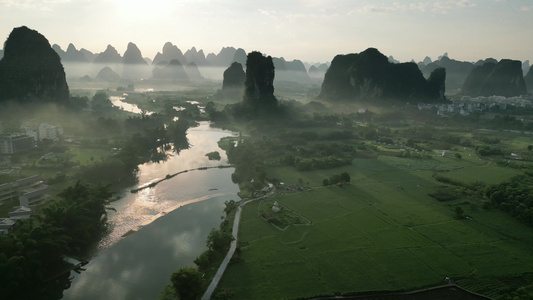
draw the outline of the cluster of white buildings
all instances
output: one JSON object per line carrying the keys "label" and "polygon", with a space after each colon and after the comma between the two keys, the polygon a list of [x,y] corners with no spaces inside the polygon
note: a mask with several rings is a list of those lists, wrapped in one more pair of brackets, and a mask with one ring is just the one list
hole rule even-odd
{"label": "cluster of white buildings", "polygon": [[8,213],[9,217],[7,218],[0,218],[0,234],[9,234],[16,224],[17,220],[30,218],[30,217],[36,206],[46,201],[50,196],[50,189],[41,178],[39,175],[32,176],[0,185],[0,206],[11,200],[19,200],[19,206],[16,206],[14,210]]}
{"label": "cluster of white buildings", "polygon": [[[40,176],[36,175],[0,185],[0,205],[3,205],[14,200],[19,202],[19,206],[15,206],[13,211],[9,212],[7,218],[0,218],[0,234],[7,234],[11,232],[16,225],[18,220],[30,218],[36,206],[46,201],[50,196],[51,191],[48,185],[42,180]],[[36,147],[38,142],[46,139],[53,140],[58,140],[63,134],[63,128],[46,122],[26,121],[21,127],[21,131],[17,133],[4,134],[5,128],[0,120],[0,162],[5,161],[9,163],[10,155],[19,153],[28,152],[32,150]]]}
{"label": "cluster of white buildings", "polygon": [[453,115],[469,116],[472,113],[479,112],[496,107],[503,109],[507,109],[508,106],[524,108],[533,108],[532,96],[528,95],[526,96],[506,97],[500,96],[474,97],[464,96],[460,99],[450,104],[418,104],[418,110],[436,110],[438,116]]}
{"label": "cluster of white buildings", "polygon": [[35,142],[40,141],[46,139],[53,140],[57,140],[64,134],[63,129],[61,126],[50,124],[46,122],[39,123],[38,125],[36,121],[26,121],[21,127],[25,134],[33,138]]}
{"label": "cluster of white buildings", "polygon": [[63,128],[60,126],[54,125],[44,122],[38,124],[34,121],[26,121],[21,128],[22,132],[7,134],[3,134],[4,129],[0,122],[0,154],[13,154],[30,151],[37,146],[37,142],[45,139],[54,140],[58,140],[63,134]]}

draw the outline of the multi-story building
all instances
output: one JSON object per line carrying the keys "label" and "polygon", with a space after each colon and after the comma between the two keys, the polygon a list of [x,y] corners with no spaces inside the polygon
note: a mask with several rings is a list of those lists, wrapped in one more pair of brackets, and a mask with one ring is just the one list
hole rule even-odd
{"label": "multi-story building", "polygon": [[12,231],[14,226],[15,226],[16,220],[13,220],[9,218],[0,218],[0,235],[4,234],[8,234]]}
{"label": "multi-story building", "polygon": [[39,135],[37,121],[35,120],[30,120],[24,122],[21,127],[22,131],[26,133],[25,134],[33,138],[36,143],[39,141]]}
{"label": "multi-story building", "polygon": [[17,180],[13,182],[0,185],[0,203],[11,200],[16,200],[18,199],[20,206],[16,206],[14,210],[8,213],[9,218],[0,218],[0,234],[9,234],[13,229],[17,221],[21,219],[28,219],[34,211],[36,205],[40,204],[46,200],[49,196],[50,188],[41,180],[40,176],[37,175]]}
{"label": "multi-story building", "polygon": [[18,198],[18,194],[17,185],[13,182],[11,183],[7,183],[0,185],[0,203],[14,199]]}
{"label": "multi-story building", "polygon": [[35,142],[33,138],[26,135],[18,134],[12,134],[14,135],[5,136],[0,139],[0,153],[5,154],[14,154],[28,151],[32,150],[35,146]]}
{"label": "multi-story building", "polygon": [[13,220],[26,219],[30,218],[31,215],[33,211],[33,208],[28,206],[20,206],[14,208],[16,209],[8,213],[9,217],[9,219]]}
{"label": "multi-story building", "polygon": [[60,126],[54,125],[44,122],[39,125],[39,139],[41,140],[45,139],[56,140],[61,136],[63,135],[63,128]]}
{"label": "multi-story building", "polygon": [[24,178],[13,182],[0,185],[0,202],[18,199],[20,206],[27,206],[39,204],[45,201],[49,196],[50,190],[49,186],[44,183],[39,175]]}

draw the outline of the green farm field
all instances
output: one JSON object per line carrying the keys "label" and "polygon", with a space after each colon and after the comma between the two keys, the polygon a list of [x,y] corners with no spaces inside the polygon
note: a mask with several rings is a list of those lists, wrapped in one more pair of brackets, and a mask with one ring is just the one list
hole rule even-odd
{"label": "green farm field", "polygon": [[[380,157],[380,159],[357,159],[348,167],[299,173],[290,168],[270,168],[267,174],[289,185],[303,183],[313,188],[302,192],[273,196],[274,200],[311,220],[311,225],[290,227],[282,232],[257,215],[259,202],[248,203],[243,212],[238,242],[243,260],[229,265],[219,287],[233,291],[235,299],[285,299],[302,298],[339,293],[396,290],[412,290],[423,287],[445,284],[444,277],[467,278],[519,275],[533,270],[533,231],[500,211],[483,209],[472,200],[466,199],[440,202],[427,195],[442,185],[432,179],[430,170],[478,170],[482,173],[495,171],[494,166],[470,161],[448,162],[441,159],[418,160]],[[321,187],[322,179],[343,171],[350,173],[353,182],[343,186]],[[471,219],[456,220],[454,210],[459,205]]]}

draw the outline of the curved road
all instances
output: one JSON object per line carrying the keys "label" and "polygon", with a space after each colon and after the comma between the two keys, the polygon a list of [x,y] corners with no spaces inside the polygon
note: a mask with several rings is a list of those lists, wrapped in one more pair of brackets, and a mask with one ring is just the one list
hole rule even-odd
{"label": "curved road", "polygon": [[222,277],[225,270],[236,249],[237,244],[238,232],[240,221],[242,209],[247,203],[260,199],[267,197],[275,193],[275,186],[267,195],[249,200],[242,203],[238,206],[236,212],[232,232],[233,240],[231,243],[230,248],[227,254],[216,273],[201,299],[204,300],[210,300],[211,296],[219,282]]}
{"label": "curved road", "polygon": [[206,300],[210,299],[212,294],[219,282],[228,264],[236,249],[238,230],[241,215],[242,207],[243,206],[239,205],[236,212],[235,217],[232,233],[234,239],[231,243],[230,248],[226,256],[220,266],[217,272],[213,278],[210,284],[203,295],[201,299],[205,299]]}

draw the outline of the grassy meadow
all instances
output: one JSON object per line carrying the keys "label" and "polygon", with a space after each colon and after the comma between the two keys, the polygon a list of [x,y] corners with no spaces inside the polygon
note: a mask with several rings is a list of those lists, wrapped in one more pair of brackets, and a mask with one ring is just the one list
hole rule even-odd
{"label": "grassy meadow", "polygon": [[[291,226],[284,230],[277,229],[258,214],[260,202],[252,202],[244,208],[238,242],[243,260],[229,266],[219,286],[232,291],[235,299],[282,299],[301,298],[338,293],[393,290],[411,290],[423,287],[445,284],[445,277],[463,280],[470,289],[480,290],[489,295],[505,288],[505,284],[490,284],[489,290],[481,283],[489,278],[519,275],[533,270],[533,231],[501,211],[484,209],[473,199],[461,198],[441,203],[428,195],[443,186],[431,177],[432,172],[440,171],[445,176],[471,178],[489,183],[505,180],[520,172],[513,169],[506,169],[478,159],[459,159],[446,156],[427,159],[413,159],[381,156],[377,159],[354,159],[352,166],[306,172],[298,172],[289,167],[268,168],[268,176],[284,182],[286,186],[301,184],[312,187],[311,190],[274,196],[273,200],[310,220],[310,225]],[[349,185],[321,187],[322,179],[347,170],[352,179]],[[470,219],[457,219],[454,209],[459,205]]]}

